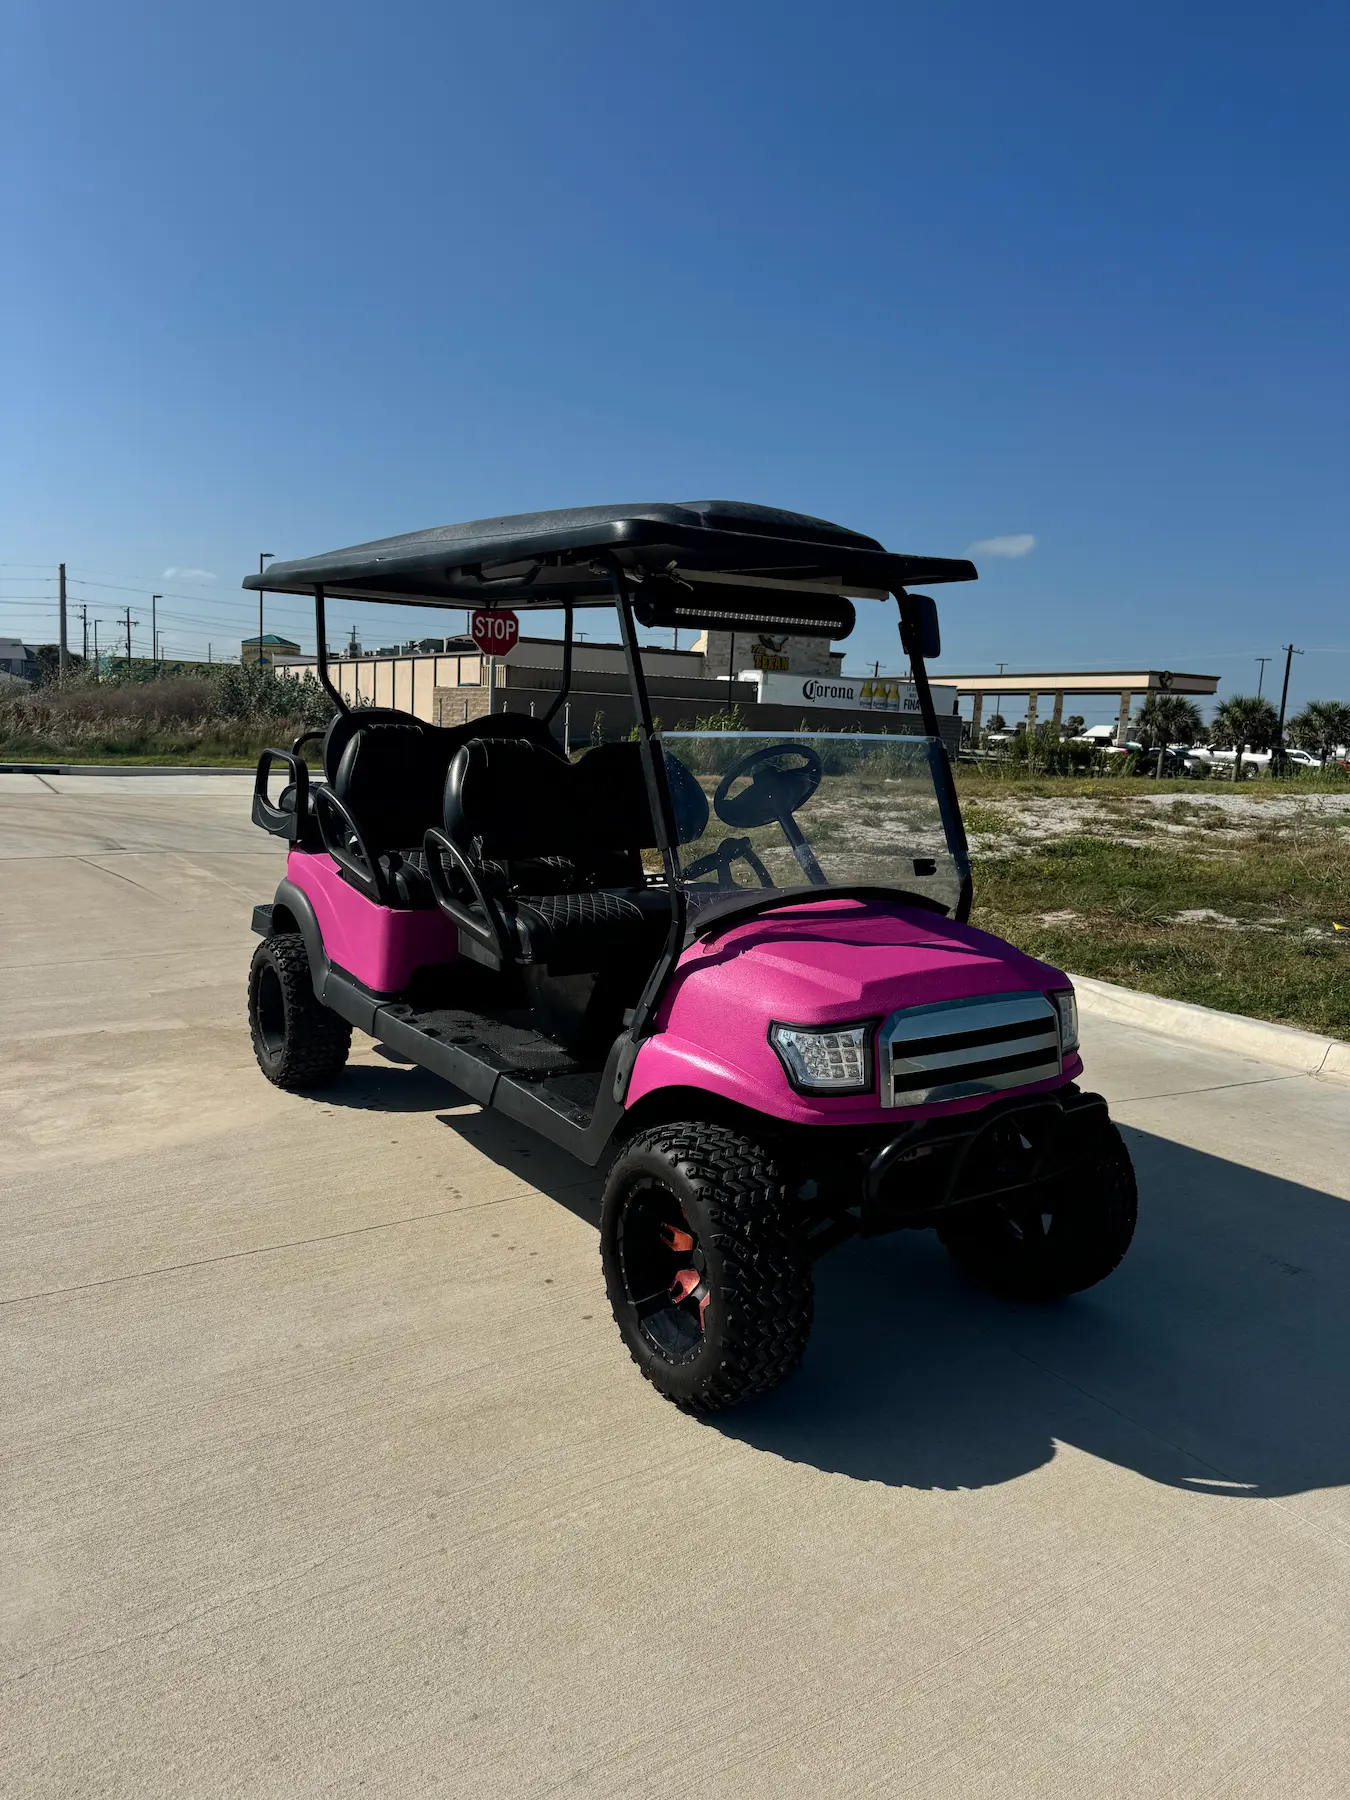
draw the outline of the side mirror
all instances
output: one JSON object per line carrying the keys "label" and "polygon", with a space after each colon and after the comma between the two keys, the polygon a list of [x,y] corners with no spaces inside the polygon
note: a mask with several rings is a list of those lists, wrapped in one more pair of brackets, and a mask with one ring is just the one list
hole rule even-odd
{"label": "side mirror", "polygon": [[905,594],[899,597],[901,645],[908,656],[926,661],[939,659],[941,652],[940,630],[936,603],[930,596]]}

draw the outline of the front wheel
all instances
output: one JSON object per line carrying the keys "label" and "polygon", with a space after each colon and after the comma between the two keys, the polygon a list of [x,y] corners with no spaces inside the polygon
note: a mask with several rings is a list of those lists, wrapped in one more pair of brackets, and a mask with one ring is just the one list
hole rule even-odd
{"label": "front wheel", "polygon": [[977,1284],[1006,1298],[1033,1301],[1054,1300],[1099,1283],[1117,1267],[1131,1244],[1137,1217],[1137,1189],[1129,1154],[1117,1128],[1108,1122],[1095,1132],[1068,1176],[1042,1186],[1027,1200],[977,1202],[956,1212],[939,1229],[939,1237],[963,1273]]}
{"label": "front wheel", "polygon": [[608,1295],[622,1336],[643,1375],[681,1410],[702,1414],[720,1410],[776,1387],[801,1361],[812,1322],[814,1284],[779,1171],[766,1150],[729,1128],[709,1124],[675,1123],[651,1128],[630,1141],[611,1170],[602,1203],[601,1248]]}
{"label": "front wheel", "polygon": [[351,1026],[319,1001],[315,994],[303,938],[297,933],[284,933],[264,939],[255,950],[250,969],[248,993],[249,1024],[255,1054],[262,1072],[275,1086],[290,1090],[322,1087],[334,1080],[344,1067],[350,1050]]}

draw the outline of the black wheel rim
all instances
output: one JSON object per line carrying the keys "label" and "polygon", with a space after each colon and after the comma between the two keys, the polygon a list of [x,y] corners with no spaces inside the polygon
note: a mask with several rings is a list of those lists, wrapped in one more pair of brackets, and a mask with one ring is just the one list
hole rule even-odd
{"label": "black wheel rim", "polygon": [[281,981],[275,969],[265,961],[259,967],[255,989],[255,1019],[258,1038],[265,1053],[273,1060],[281,1055],[285,1044],[285,1004]]}
{"label": "black wheel rim", "polygon": [[675,1194],[656,1181],[642,1181],[629,1188],[620,1216],[617,1246],[620,1272],[625,1296],[644,1341],[668,1363],[688,1362],[700,1352],[709,1322],[710,1298],[703,1250]]}

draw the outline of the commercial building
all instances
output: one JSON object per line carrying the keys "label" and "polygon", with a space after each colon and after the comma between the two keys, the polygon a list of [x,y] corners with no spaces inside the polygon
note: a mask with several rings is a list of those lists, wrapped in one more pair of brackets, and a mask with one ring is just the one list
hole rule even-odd
{"label": "commercial building", "polygon": [[[1038,724],[1041,696],[1051,699],[1051,722],[1058,726],[1063,719],[1065,698],[1120,698],[1115,737],[1118,744],[1125,744],[1133,705],[1155,695],[1213,696],[1221,677],[1162,669],[1110,672],[1086,671],[945,675],[944,682],[956,685],[958,701],[968,697],[972,703],[970,725],[972,736],[977,738],[982,727],[985,701],[1025,697],[1028,729]],[[990,710],[1004,711],[1002,705]]]}
{"label": "commercial building", "polygon": [[[912,684],[901,678],[842,676],[843,655],[822,640],[714,632],[702,634],[690,649],[644,647],[643,660],[653,711],[667,729],[687,728],[736,706],[748,729],[794,731],[807,722],[824,731],[856,730],[919,733],[923,728]],[[548,712],[562,687],[563,647],[559,639],[522,637],[504,657],[484,658],[470,637],[446,639],[442,650],[329,658],[331,679],[348,702],[395,708],[437,724],[452,725],[495,711]],[[572,742],[625,736],[635,723],[621,644],[588,641],[579,634],[574,644],[571,687],[562,721]],[[954,687],[935,682],[933,692],[945,739],[955,748],[961,734]],[[278,658],[277,674],[302,679],[315,679],[315,657]]]}
{"label": "commercial building", "polygon": [[299,656],[300,647],[298,643],[274,634],[266,634],[260,639],[256,636],[241,641],[241,663],[263,662],[274,666],[281,657]]}

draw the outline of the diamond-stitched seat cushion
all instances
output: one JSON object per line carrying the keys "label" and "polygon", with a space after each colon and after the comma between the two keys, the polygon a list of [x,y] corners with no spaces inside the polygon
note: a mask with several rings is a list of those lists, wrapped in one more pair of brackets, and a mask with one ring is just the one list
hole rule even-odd
{"label": "diamond-stitched seat cushion", "polygon": [[584,972],[638,959],[655,960],[670,924],[669,898],[660,891],[639,889],[631,892],[598,891],[521,897],[502,909],[528,961],[546,965],[555,974]]}

